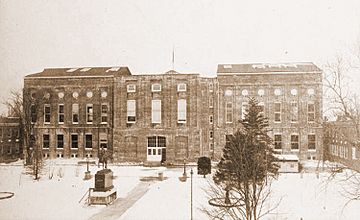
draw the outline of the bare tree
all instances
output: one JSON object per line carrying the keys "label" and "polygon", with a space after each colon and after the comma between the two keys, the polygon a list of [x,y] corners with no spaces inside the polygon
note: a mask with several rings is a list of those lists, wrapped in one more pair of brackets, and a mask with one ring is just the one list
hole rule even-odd
{"label": "bare tree", "polygon": [[42,115],[41,107],[43,106],[43,95],[42,91],[34,92],[30,92],[30,90],[24,89],[23,92],[17,91],[12,91],[9,99],[3,103],[8,107],[8,114],[19,118],[20,132],[20,140],[24,145],[23,152],[25,163],[29,172],[28,173],[33,175],[35,179],[39,179],[42,166],[42,153],[41,148],[36,142],[36,128],[39,119]]}
{"label": "bare tree", "polygon": [[272,140],[267,134],[268,121],[263,115],[256,99],[250,98],[248,111],[245,115],[245,119],[240,122],[241,127],[235,134],[227,136],[227,142],[223,150],[223,155],[217,167],[217,170],[213,178],[214,182],[217,186],[212,186],[210,191],[215,198],[210,199],[209,203],[215,206],[215,211],[209,210],[205,212],[212,218],[221,219],[226,215],[229,219],[236,219],[243,218],[249,220],[256,220],[260,218],[271,210],[267,207],[265,211],[263,208],[270,196],[272,179],[277,176],[279,167],[276,163],[272,146]]}

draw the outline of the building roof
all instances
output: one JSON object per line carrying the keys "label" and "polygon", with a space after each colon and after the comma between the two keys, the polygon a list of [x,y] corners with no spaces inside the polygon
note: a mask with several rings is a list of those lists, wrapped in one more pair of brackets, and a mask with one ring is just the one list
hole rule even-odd
{"label": "building roof", "polygon": [[306,62],[302,63],[264,63],[242,64],[219,64],[218,67],[217,72],[218,74],[231,73],[248,73],[252,74],[261,73],[282,73],[286,72],[287,73],[292,72],[296,73],[305,72],[321,72],[321,69],[319,68],[314,64],[310,62]]}
{"label": "building roof", "polygon": [[44,69],[42,72],[28,75],[24,78],[48,78],[77,77],[75,78],[82,77],[100,77],[104,76],[108,77],[115,76],[132,75],[128,67],[82,67],[80,68],[52,68]]}

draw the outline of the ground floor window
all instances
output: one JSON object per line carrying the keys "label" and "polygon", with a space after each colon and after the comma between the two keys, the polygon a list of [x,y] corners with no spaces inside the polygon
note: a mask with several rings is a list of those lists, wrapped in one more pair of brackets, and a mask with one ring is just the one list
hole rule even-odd
{"label": "ground floor window", "polygon": [[107,149],[108,144],[107,135],[106,133],[100,133],[99,137],[100,139],[100,149]]}
{"label": "ground floor window", "polygon": [[281,134],[275,134],[274,137],[274,148],[277,150],[281,150],[282,148],[282,138]]}
{"label": "ground floor window", "polygon": [[[161,156],[164,148],[165,150],[166,146],[166,138],[162,136],[150,136],[152,137],[148,137],[147,154],[149,156],[148,159],[152,159],[156,160],[157,159],[161,159]],[[150,157],[153,156],[160,156],[159,158],[155,157]]]}
{"label": "ground floor window", "polygon": [[314,134],[309,134],[308,137],[308,150],[315,150],[316,148],[316,139]]}
{"label": "ground floor window", "polygon": [[85,137],[85,148],[87,149],[91,149],[92,147],[92,137],[93,139],[92,134],[86,134]]}
{"label": "ground floor window", "polygon": [[62,134],[58,134],[57,137],[57,148],[58,148],[62,149],[64,146],[64,135]]}
{"label": "ground floor window", "polygon": [[293,135],[291,135],[291,150],[299,150],[299,135],[295,134]]}
{"label": "ground floor window", "polygon": [[43,147],[44,149],[48,149],[49,147],[50,142],[50,138],[49,134],[43,134]]}

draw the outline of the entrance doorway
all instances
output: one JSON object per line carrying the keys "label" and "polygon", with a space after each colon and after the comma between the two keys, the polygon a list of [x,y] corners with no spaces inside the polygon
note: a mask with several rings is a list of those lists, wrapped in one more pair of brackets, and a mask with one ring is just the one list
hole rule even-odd
{"label": "entrance doorway", "polygon": [[152,137],[148,137],[147,154],[147,161],[153,161],[164,162],[166,159],[166,138],[162,136],[150,136]]}

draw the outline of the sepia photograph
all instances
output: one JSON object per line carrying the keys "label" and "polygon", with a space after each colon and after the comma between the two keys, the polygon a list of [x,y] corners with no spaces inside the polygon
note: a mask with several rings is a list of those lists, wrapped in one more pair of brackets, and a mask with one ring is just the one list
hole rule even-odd
{"label": "sepia photograph", "polygon": [[359,220],[360,214],[360,0],[253,0],[151,0],[52,0],[0,0],[0,220],[295,220]]}

